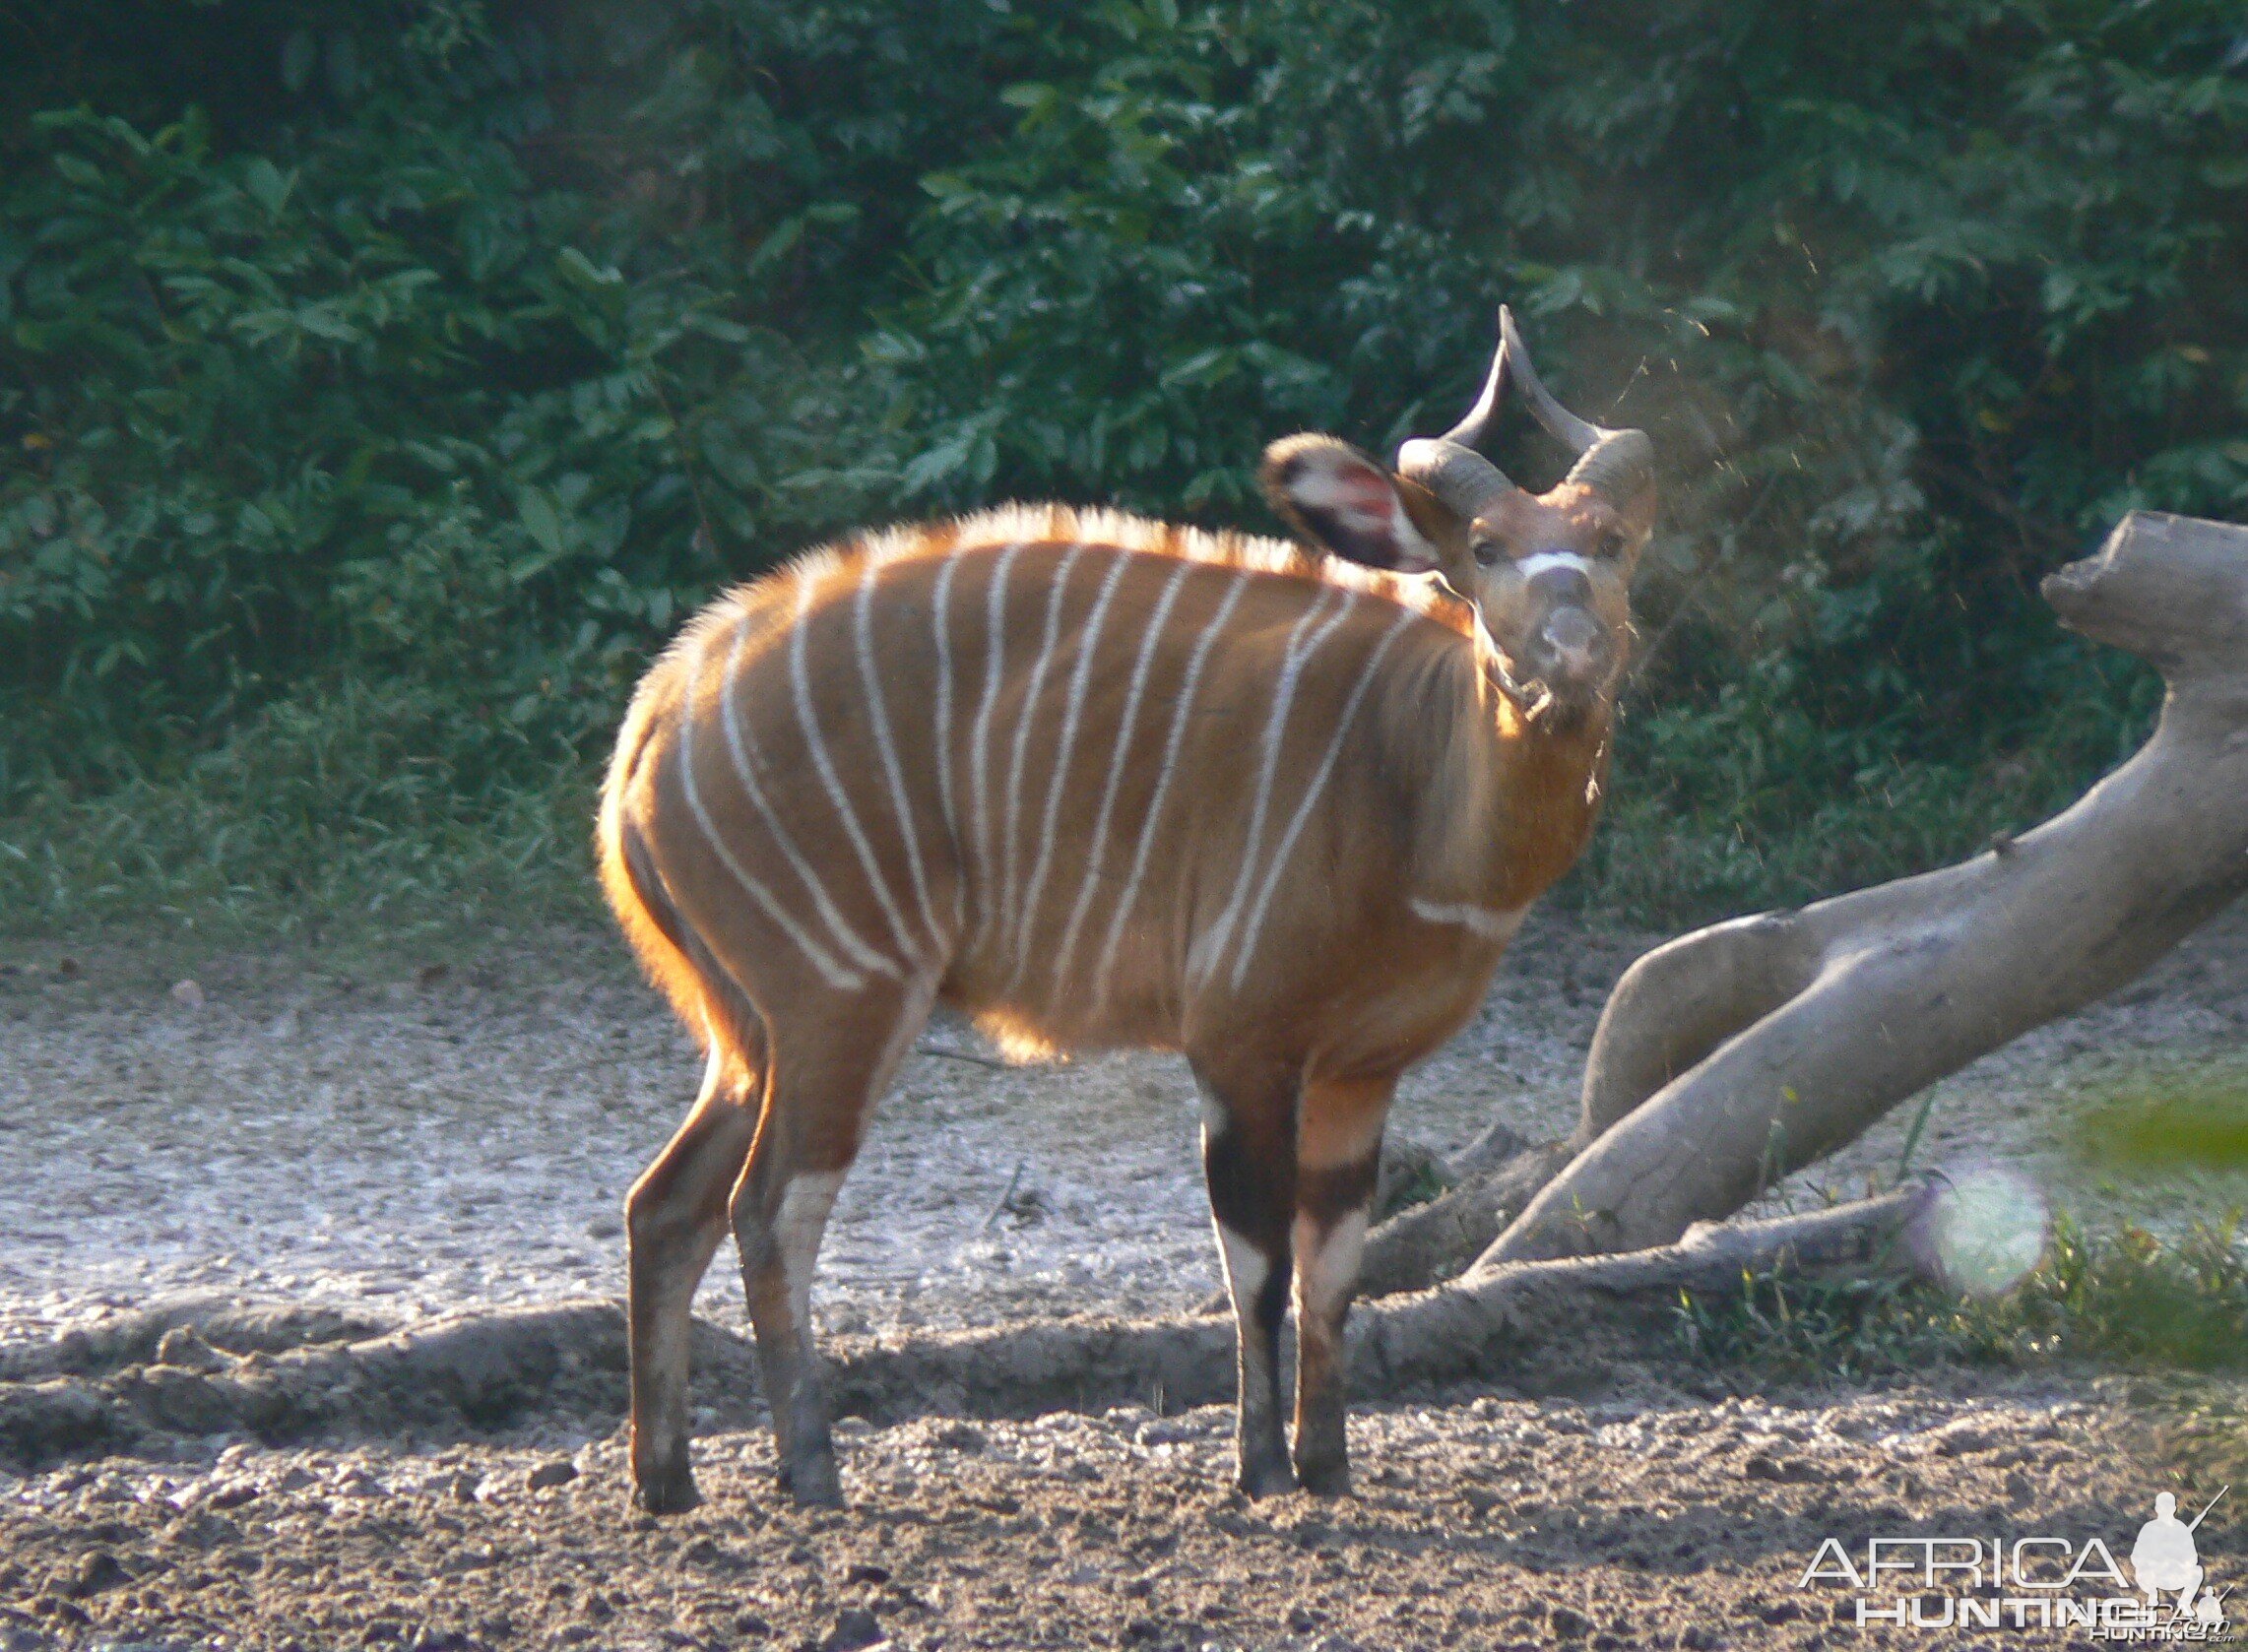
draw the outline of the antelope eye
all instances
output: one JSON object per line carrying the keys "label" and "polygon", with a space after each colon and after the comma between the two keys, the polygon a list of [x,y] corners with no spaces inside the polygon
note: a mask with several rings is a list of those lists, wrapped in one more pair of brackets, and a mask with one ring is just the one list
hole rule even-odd
{"label": "antelope eye", "polygon": [[1603,557],[1615,557],[1622,552],[1625,542],[1624,535],[1620,530],[1610,529],[1602,535],[1597,545],[1597,554]]}
{"label": "antelope eye", "polygon": [[1479,565],[1488,567],[1494,564],[1500,557],[1500,546],[1495,540],[1480,537],[1471,540],[1470,547],[1472,555]]}

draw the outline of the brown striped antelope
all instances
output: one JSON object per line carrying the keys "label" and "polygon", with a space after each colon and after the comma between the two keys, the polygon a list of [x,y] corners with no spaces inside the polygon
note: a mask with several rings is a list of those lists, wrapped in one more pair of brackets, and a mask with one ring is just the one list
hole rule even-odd
{"label": "brown striped antelope", "polygon": [[[632,1472],[647,1509],[691,1506],[686,1390],[690,1298],[729,1225],[737,1240],[784,1487],[808,1503],[841,1499],[807,1306],[821,1232],[869,1112],[937,1000],[961,1007],[1015,1054],[1128,1046],[1184,1051],[1202,1092],[1206,1181],[1238,1327],[1239,1483],[1250,1493],[1347,1487],[1341,1342],[1394,1083],[1470,1015],[1528,904],[1576,858],[1595,816],[1630,626],[1627,587],[1656,504],[1648,438],[1576,418],[1545,392],[1505,310],[1501,343],[1476,407],[1445,436],[1406,442],[1393,471],[1330,436],[1295,436],[1268,449],[1261,477],[1275,508],[1315,548],[1044,505],[873,534],[814,552],[719,600],[694,619],[639,685],[608,776],[598,834],[607,894],[648,970],[709,1051],[698,1101],[628,1198]],[[1578,458],[1561,484],[1533,497],[1473,450],[1510,383]],[[1282,1428],[1277,1340],[1292,1289],[1299,1328],[1293,1474]]]}

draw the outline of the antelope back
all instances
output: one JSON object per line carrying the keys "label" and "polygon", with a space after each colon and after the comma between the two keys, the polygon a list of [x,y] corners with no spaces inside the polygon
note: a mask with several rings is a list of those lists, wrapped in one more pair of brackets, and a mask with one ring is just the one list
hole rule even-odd
{"label": "antelope back", "polygon": [[1433,581],[1368,569],[1285,544],[1054,508],[996,512],[944,527],[899,530],[812,556],[723,599],[695,620],[642,687],[610,776],[603,829],[608,858],[623,861],[627,838],[643,839],[665,894],[760,1004],[788,982],[835,993],[929,980],[1025,1050],[1049,1044],[1174,1043],[1193,1006],[1236,1001],[1288,963],[1301,929],[1356,921],[1336,867],[1395,868],[1396,794],[1443,761],[1444,721],[1403,717],[1384,685],[1474,672],[1473,615]]}

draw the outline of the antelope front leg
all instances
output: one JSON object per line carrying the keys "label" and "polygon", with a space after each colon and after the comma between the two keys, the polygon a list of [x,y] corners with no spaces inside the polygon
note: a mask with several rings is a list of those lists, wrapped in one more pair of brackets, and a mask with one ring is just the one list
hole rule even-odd
{"label": "antelope front leg", "polygon": [[1237,1324],[1237,1482],[1252,1497],[1294,1489],[1280,1410],[1279,1335],[1288,1301],[1291,1223],[1295,1183],[1294,1076],[1260,1075],[1248,1081],[1209,1073],[1195,1064],[1204,1095],[1203,1159],[1212,1212]]}
{"label": "antelope front leg", "polygon": [[1315,1081],[1306,1084],[1301,1111],[1293,1242],[1298,1342],[1294,1464],[1303,1488],[1321,1495],[1348,1492],[1344,1325],[1356,1288],[1379,1168],[1381,1141],[1393,1088],[1393,1080],[1350,1082]]}
{"label": "antelope front leg", "polygon": [[749,1151],[756,1123],[748,1093],[755,1086],[714,1049],[696,1105],[664,1151],[636,1182],[627,1198],[628,1263],[628,1358],[630,1384],[630,1457],[636,1499],[651,1513],[677,1512],[699,1502],[689,1463],[687,1407],[691,1303],[700,1280],[726,1232],[729,1193]]}

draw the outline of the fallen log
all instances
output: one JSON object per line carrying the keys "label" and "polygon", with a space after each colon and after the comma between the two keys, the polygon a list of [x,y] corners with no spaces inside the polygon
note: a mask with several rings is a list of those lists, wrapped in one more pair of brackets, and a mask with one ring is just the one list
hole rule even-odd
{"label": "fallen log", "polygon": [[1370,1233],[1362,1265],[1359,1294],[1366,1300],[1425,1289],[1461,1273],[1575,1154],[1571,1142],[1522,1148],[1498,1164],[1467,1175],[1434,1199],[1398,1213]]}
{"label": "fallen log", "polygon": [[1575,1154],[1477,1260],[1469,1280],[1521,1260],[1632,1250],[1668,1243],[1697,1222],[1729,1216],[1784,1176],[1854,1139],[1903,1099],[2020,1035],[2121,987],[2248,889],[2248,528],[2177,516],[2134,512],[2095,555],[2050,575],[2042,592],[2067,626],[2152,663],[2169,683],[2159,722],[2148,744],[2061,815],[1964,863],[1814,904],[1715,925],[1658,947],[1628,970],[1603,1011],[1587,1065]]}
{"label": "fallen log", "polygon": [[[623,1406],[624,1331],[621,1307],[611,1300],[470,1313],[350,1341],[278,1349],[271,1312],[181,1307],[163,1311],[167,1331],[152,1349],[136,1328],[103,1344],[121,1363],[90,1368],[77,1358],[0,1384],[0,1457],[26,1469],[70,1456],[137,1451],[166,1437],[247,1433],[272,1445],[313,1437],[474,1437],[535,1419],[570,1418],[595,1430],[607,1429]],[[1638,1254],[1523,1264],[1498,1271],[1471,1287],[1454,1285],[1364,1307],[1350,1325],[1353,1392],[1360,1397],[1397,1394],[1462,1380],[1503,1379],[1557,1346],[1580,1351],[1586,1326],[1602,1320],[1644,1327],[1672,1307],[1681,1290],[1715,1298],[1738,1292],[1748,1278],[1904,1275],[1918,1271],[1918,1248],[1899,1240],[1930,1204],[1927,1190],[1917,1187],[1809,1215],[1697,1230],[1676,1244]],[[999,1417],[1134,1404],[1172,1411],[1232,1397],[1232,1321],[1215,1315],[1156,1322],[1077,1318],[886,1341],[856,1339],[840,1344],[830,1365],[838,1411],[885,1422],[930,1415]],[[737,1427],[755,1419],[753,1362],[742,1338],[698,1320],[695,1355],[700,1399],[718,1400]],[[238,1354],[220,1345],[231,1337],[250,1349]]]}

